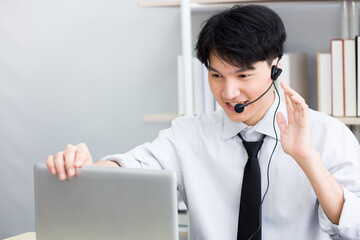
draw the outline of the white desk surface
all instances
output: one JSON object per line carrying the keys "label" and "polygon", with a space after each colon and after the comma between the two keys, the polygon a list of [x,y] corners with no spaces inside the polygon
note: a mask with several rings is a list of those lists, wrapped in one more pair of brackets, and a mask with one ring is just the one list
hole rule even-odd
{"label": "white desk surface", "polygon": [[29,232],[19,235],[9,238],[3,239],[4,240],[36,240],[36,233],[34,232]]}
{"label": "white desk surface", "polygon": [[[28,232],[26,233],[12,237],[4,239],[2,240],[36,240],[36,233],[34,232]],[[187,238],[187,233],[181,232],[179,234],[180,239],[182,239],[186,240]]]}

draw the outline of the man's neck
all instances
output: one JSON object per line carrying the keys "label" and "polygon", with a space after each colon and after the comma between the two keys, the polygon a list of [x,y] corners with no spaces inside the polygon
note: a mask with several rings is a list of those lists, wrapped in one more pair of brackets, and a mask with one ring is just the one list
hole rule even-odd
{"label": "man's neck", "polygon": [[257,124],[265,115],[266,113],[270,108],[274,102],[275,100],[275,95],[274,91],[270,91],[269,94],[270,92],[272,96],[270,101],[266,101],[266,104],[265,104],[259,109],[258,114],[254,115],[253,118],[249,119],[248,121],[244,122],[247,126],[253,126]]}

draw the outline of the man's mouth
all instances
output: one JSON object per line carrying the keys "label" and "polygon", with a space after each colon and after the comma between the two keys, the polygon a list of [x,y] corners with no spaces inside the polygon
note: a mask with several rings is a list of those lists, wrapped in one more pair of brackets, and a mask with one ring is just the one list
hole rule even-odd
{"label": "man's mouth", "polygon": [[246,101],[245,102],[241,102],[231,103],[227,103],[232,107],[233,107],[237,104],[245,104],[248,102]]}

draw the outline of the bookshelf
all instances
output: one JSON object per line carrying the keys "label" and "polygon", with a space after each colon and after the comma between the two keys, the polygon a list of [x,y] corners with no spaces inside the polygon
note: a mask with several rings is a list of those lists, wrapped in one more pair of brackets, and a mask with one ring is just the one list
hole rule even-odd
{"label": "bookshelf", "polygon": [[[183,66],[183,71],[185,94],[185,116],[190,116],[194,114],[193,101],[192,70],[191,61],[192,63],[192,43],[191,14],[192,12],[202,8],[205,11],[218,8],[222,6],[231,6],[235,4],[248,3],[264,4],[271,3],[285,3],[289,4],[302,2],[307,3],[322,3],[337,2],[341,4],[341,38],[348,38],[359,33],[357,25],[359,21],[357,13],[358,9],[356,0],[318,0],[314,1],[310,0],[170,0],[166,1],[158,1],[140,2],[137,6],[146,8],[155,7],[176,7],[180,8],[182,46]],[[143,120],[145,121],[166,122],[172,120],[179,115],[175,113],[164,113],[162,114],[155,114],[143,116]],[[337,118],[345,124],[356,126],[356,127],[360,133],[360,118]]]}

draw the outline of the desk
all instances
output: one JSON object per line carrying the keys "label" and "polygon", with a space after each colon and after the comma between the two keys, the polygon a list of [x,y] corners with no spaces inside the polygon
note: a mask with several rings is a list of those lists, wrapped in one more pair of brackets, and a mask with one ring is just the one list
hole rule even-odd
{"label": "desk", "polygon": [[[4,240],[36,240],[36,233],[34,232],[30,232],[26,233],[9,238],[3,239]],[[187,233],[183,232],[179,232],[179,240],[187,240]]]}
{"label": "desk", "polygon": [[[187,213],[180,213],[178,214],[179,232],[179,240],[188,240],[188,217]],[[36,240],[36,233],[34,232],[29,232],[22,234],[12,237],[4,239],[2,240]]]}
{"label": "desk", "polygon": [[36,240],[36,233],[34,232],[29,232],[19,235],[9,238],[3,239],[4,240]]}

